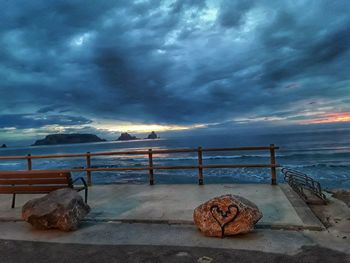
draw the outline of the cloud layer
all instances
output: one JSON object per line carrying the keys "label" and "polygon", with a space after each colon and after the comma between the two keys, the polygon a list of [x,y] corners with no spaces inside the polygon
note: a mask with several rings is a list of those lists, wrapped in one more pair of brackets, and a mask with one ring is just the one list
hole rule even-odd
{"label": "cloud layer", "polygon": [[332,1],[321,0],[307,1],[228,0],[216,1],[189,0],[161,1],[64,0],[60,1],[3,1],[0,22],[0,115],[0,128],[42,128],[48,125],[55,125],[69,128],[87,125],[98,128],[98,124],[103,122],[152,124],[167,125],[183,125],[237,123],[266,120],[270,122],[303,123],[334,114],[347,115],[350,111],[350,82],[349,78],[350,60],[350,17],[348,13],[350,2],[346,0]]}

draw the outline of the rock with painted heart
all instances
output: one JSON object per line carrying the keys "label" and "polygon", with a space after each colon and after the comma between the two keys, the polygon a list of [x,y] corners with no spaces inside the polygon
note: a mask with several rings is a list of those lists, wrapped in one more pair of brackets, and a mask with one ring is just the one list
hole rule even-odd
{"label": "rock with painted heart", "polygon": [[263,214],[254,203],[240,196],[228,194],[208,200],[208,201],[195,208],[193,216],[195,225],[207,236],[221,237],[246,233],[251,232],[254,228],[255,224],[262,218]]}

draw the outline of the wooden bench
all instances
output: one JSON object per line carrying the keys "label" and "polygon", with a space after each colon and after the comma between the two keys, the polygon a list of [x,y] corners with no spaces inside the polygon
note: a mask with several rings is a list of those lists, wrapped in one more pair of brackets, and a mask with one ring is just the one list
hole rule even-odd
{"label": "wooden bench", "polygon": [[[87,202],[88,188],[85,181],[81,176],[73,181],[70,172],[51,171],[35,170],[32,171],[0,171],[0,194],[13,194],[12,203],[12,208],[16,207],[15,206],[15,202],[16,194],[46,194],[52,191],[63,188],[71,188],[75,190],[80,191],[85,190],[85,202]],[[74,183],[79,180],[83,183],[81,186],[74,186]]]}

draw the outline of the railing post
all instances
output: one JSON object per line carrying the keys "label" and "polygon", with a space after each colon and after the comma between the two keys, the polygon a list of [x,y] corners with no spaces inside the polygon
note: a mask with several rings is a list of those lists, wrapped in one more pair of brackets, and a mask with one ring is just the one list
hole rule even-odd
{"label": "railing post", "polygon": [[[90,152],[87,152],[86,155],[86,168],[89,169],[91,168],[91,159]],[[88,186],[91,186],[92,184],[91,172],[92,171],[88,170],[86,171],[87,179]]]}
{"label": "railing post", "polygon": [[154,185],[154,177],[153,162],[153,158],[152,149],[150,149],[148,150],[149,164],[149,181],[150,185]]}
{"label": "railing post", "polygon": [[202,168],[203,163],[202,152],[202,147],[198,147],[198,183],[199,185],[203,185],[204,184],[203,179],[203,166]]}
{"label": "railing post", "polygon": [[272,164],[271,169],[271,184],[273,185],[277,185],[276,174],[276,163],[275,150],[275,146],[274,144],[270,144],[270,152],[271,166]]}
{"label": "railing post", "polygon": [[32,163],[31,154],[28,154],[27,157],[27,168],[28,170],[32,170]]}

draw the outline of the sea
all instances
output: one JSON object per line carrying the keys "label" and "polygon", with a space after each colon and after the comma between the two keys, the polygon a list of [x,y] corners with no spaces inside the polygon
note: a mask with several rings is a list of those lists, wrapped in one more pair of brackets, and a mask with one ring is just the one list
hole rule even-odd
{"label": "sea", "polygon": [[[228,134],[220,135],[194,135],[179,137],[161,138],[153,140],[111,141],[95,143],[57,145],[51,146],[33,146],[0,148],[0,156],[37,155],[119,151],[158,149],[193,148],[201,147],[206,148],[236,147],[249,146],[268,146],[273,143],[280,148],[276,152],[276,163],[281,166],[277,170],[279,183],[285,182],[280,168],[285,167],[304,173],[320,182],[323,189],[340,188],[350,188],[350,133],[346,131],[331,131],[323,132],[252,135],[247,134],[239,135]],[[225,168],[223,169],[204,169],[204,183],[271,183],[271,170],[267,168]],[[270,164],[270,151],[250,151],[234,152],[203,152],[203,164]],[[127,183],[140,184],[148,183],[148,171],[101,171],[92,173],[93,184],[123,184]],[[116,155],[110,156],[91,157],[92,167],[140,167],[148,165],[148,155]],[[198,170],[154,170],[155,184],[182,184],[198,182]],[[56,158],[54,159],[33,159],[33,169],[65,169],[85,167],[87,161],[83,158]],[[158,154],[154,156],[154,166],[197,165],[197,153],[174,153],[170,154]],[[27,170],[27,160],[0,160],[0,170]],[[74,177],[86,176],[85,172],[73,172]]]}

